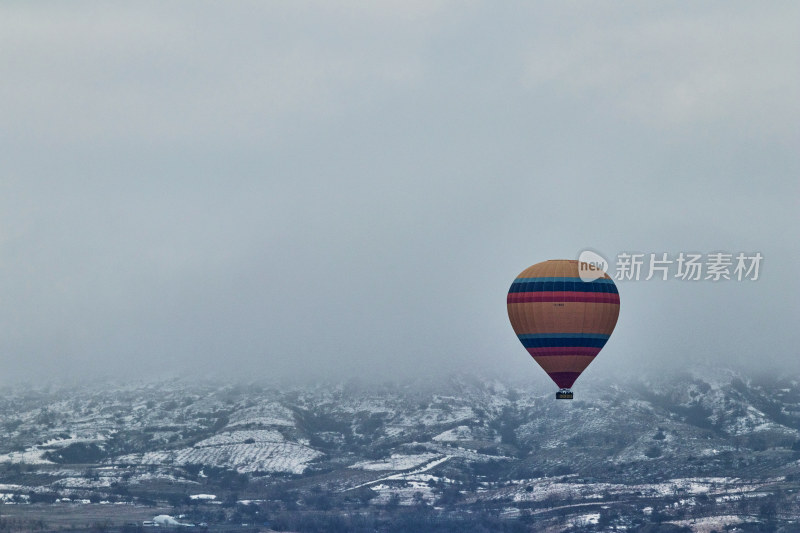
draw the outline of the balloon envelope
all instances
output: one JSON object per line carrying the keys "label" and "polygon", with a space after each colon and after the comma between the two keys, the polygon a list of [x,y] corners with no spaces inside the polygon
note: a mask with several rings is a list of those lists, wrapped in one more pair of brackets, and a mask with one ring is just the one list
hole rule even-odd
{"label": "balloon envelope", "polygon": [[529,267],[519,274],[512,284],[507,297],[508,314],[513,328],[519,339],[530,354],[560,388],[569,388],[605,345],[617,322],[620,306],[619,294],[613,280],[605,273],[592,281],[583,281],[579,275],[579,262],[574,260],[549,260]]}

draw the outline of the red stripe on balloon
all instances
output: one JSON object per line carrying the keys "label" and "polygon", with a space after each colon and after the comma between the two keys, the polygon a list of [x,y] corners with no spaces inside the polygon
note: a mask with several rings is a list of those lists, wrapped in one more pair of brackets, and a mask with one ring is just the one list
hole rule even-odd
{"label": "red stripe on balloon", "polygon": [[555,383],[561,388],[571,388],[575,381],[580,375],[580,372],[550,372],[548,374]]}
{"label": "red stripe on balloon", "polygon": [[540,348],[526,348],[530,355],[535,356],[550,356],[569,355],[592,356],[596,356],[601,350],[601,348],[593,347],[542,347]]}

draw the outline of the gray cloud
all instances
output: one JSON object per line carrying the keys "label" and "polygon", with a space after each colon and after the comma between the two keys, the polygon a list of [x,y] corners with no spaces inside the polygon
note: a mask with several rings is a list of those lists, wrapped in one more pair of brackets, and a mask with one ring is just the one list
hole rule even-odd
{"label": "gray cloud", "polygon": [[588,246],[612,258],[617,252],[761,251],[765,258],[762,279],[754,283],[619,283],[624,307],[618,330],[594,367],[598,373],[696,360],[796,364],[796,238],[798,199],[798,48],[797,5],[706,4],[682,9],[634,4],[497,6],[488,3],[400,2],[375,4],[184,4],[7,4],[0,7],[0,112],[4,118],[0,133],[0,348],[6,380],[88,373],[216,372],[225,375],[387,375],[467,369],[536,373],[506,321],[504,299],[510,280],[527,265],[550,258],[572,258]]}

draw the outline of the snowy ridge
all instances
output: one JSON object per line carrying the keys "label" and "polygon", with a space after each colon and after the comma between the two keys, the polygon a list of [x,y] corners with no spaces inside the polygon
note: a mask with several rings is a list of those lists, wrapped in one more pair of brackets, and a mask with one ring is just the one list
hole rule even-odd
{"label": "snowy ridge", "polygon": [[388,471],[407,470],[428,462],[440,455],[432,453],[424,453],[412,455],[393,454],[388,458],[375,461],[364,461],[351,465],[350,468],[377,471]]}
{"label": "snowy ridge", "polygon": [[116,464],[147,465],[176,465],[207,464],[223,466],[242,473],[251,472],[283,472],[302,475],[310,463],[324,454],[305,446],[288,442],[275,443],[265,442],[252,444],[225,444],[210,446],[186,448],[172,451],[161,451],[121,456],[116,460]]}
{"label": "snowy ridge", "polygon": [[230,444],[253,443],[262,443],[266,442],[275,443],[283,442],[286,440],[281,433],[275,430],[240,430],[221,433],[200,441],[193,446],[197,448]]}

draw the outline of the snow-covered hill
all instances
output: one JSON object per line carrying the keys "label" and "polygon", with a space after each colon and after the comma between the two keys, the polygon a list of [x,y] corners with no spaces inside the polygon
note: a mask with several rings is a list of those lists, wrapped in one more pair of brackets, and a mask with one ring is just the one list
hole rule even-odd
{"label": "snow-covered hill", "polygon": [[[460,376],[442,381],[376,384],[349,383],[300,387],[238,386],[176,382],[96,386],[78,389],[6,389],[0,401],[0,499],[8,502],[55,501],[164,502],[175,505],[192,500],[194,507],[218,505],[234,492],[254,503],[273,499],[281,510],[296,504],[275,496],[286,491],[302,504],[304,495],[328,495],[334,502],[371,501],[373,506],[436,506],[504,505],[504,516],[530,516],[569,502],[587,506],[625,499],[656,510],[667,500],[678,509],[725,503],[725,512],[732,516],[731,503],[782,495],[784,506],[800,474],[800,383],[794,379],[763,383],[726,370],[712,376],[696,373],[620,382],[593,382],[572,401],[556,401],[549,390],[533,391],[526,385]],[[190,499],[196,493],[217,495],[213,500]]]}

